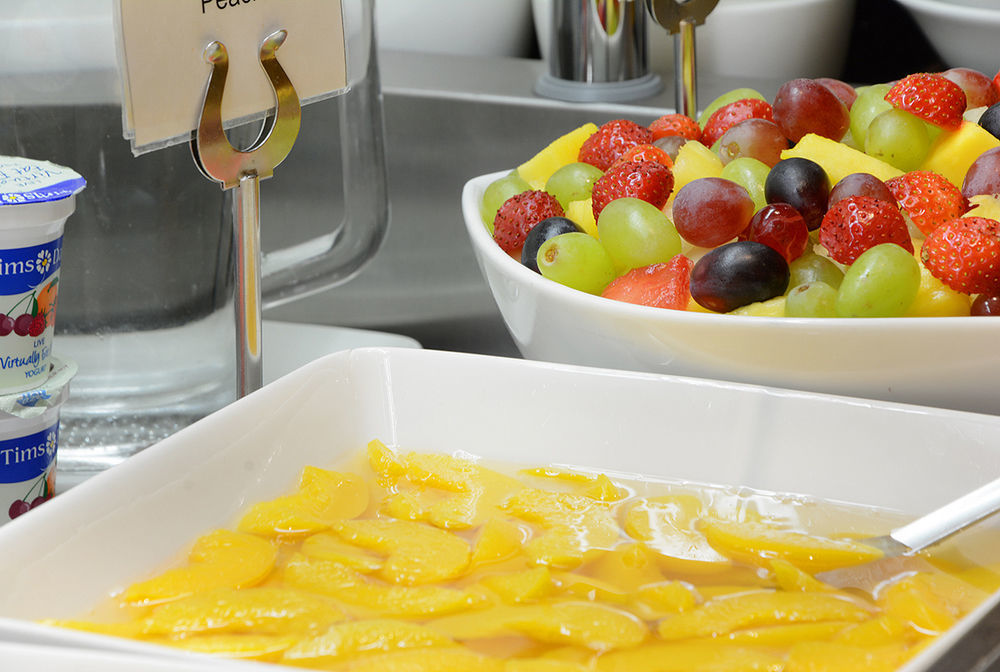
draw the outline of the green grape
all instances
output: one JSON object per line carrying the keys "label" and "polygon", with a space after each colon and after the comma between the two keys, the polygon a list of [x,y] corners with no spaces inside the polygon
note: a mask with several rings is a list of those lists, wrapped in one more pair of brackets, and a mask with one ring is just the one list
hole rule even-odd
{"label": "green grape", "polygon": [[881,113],[893,108],[891,104],[885,101],[884,97],[892,87],[888,84],[877,84],[869,86],[861,87],[856,89],[858,95],[850,110],[849,116],[850,120],[849,132],[855,145],[860,148],[864,147],[868,127],[872,120]]}
{"label": "green grape", "polygon": [[590,164],[579,162],[574,162],[563,166],[555,171],[545,184],[545,191],[553,195],[565,209],[570,202],[590,198],[594,183],[604,174],[600,169]]}
{"label": "green grape", "polygon": [[491,234],[493,233],[493,223],[497,212],[506,200],[518,194],[531,189],[530,185],[514,171],[496,180],[488,185],[484,191],[483,197],[480,207],[480,213],[484,223]]}
{"label": "green grape", "polygon": [[760,160],[749,157],[741,157],[733,160],[724,166],[720,176],[735,182],[746,189],[754,203],[754,211],[758,210],[767,204],[764,189],[765,181],[770,170],[769,166]]}
{"label": "green grape", "polygon": [[619,273],[624,273],[631,269],[668,261],[681,251],[681,239],[675,227],[659,208],[643,200],[626,197],[611,201],[601,212],[597,223],[599,238],[613,261]]}
{"label": "green grape", "polygon": [[836,303],[837,314],[843,317],[896,317],[904,315],[916,297],[920,283],[920,266],[913,254],[893,243],[883,243],[872,247],[861,254],[847,270],[838,292]]}
{"label": "green grape", "polygon": [[727,104],[740,100],[750,98],[765,100],[765,97],[759,92],[754,89],[745,87],[731,90],[721,95],[712,101],[703,111],[697,119],[698,124],[703,128],[708,120],[715,111]]}
{"label": "green grape", "polygon": [[865,153],[881,160],[905,172],[918,169],[926,156],[930,148],[930,140],[927,130],[927,124],[909,112],[897,109],[890,109],[876,116],[869,125],[864,144]]}
{"label": "green grape", "polygon": [[615,266],[610,256],[599,241],[588,234],[580,232],[571,232],[552,237],[542,244],[536,257],[539,270],[542,276],[569,287],[593,294],[599,294],[616,277]]}
{"label": "green grape", "polygon": [[828,258],[811,252],[807,252],[791,262],[789,266],[790,274],[789,287],[795,287],[799,285],[818,282],[822,282],[837,290],[841,286],[844,274],[840,267]]}
{"label": "green grape", "polygon": [[784,313],[786,317],[837,317],[836,304],[838,291],[826,283],[819,281],[814,281],[795,286],[787,294]]}

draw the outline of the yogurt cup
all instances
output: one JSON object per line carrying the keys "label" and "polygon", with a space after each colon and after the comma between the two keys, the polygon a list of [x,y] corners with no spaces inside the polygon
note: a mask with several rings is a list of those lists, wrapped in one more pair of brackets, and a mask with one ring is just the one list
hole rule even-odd
{"label": "yogurt cup", "polygon": [[0,395],[32,389],[43,385],[50,368],[62,250],[63,233],[66,220],[74,212],[76,195],[85,187],[85,180],[73,170],[48,162],[16,157],[0,156]]}
{"label": "yogurt cup", "polygon": [[52,357],[50,363],[50,371],[43,386],[18,393],[0,396],[0,506],[0,525],[20,516],[52,497],[55,492],[55,486],[60,408],[68,396],[70,382],[77,370],[77,364],[71,360],[64,360]]}

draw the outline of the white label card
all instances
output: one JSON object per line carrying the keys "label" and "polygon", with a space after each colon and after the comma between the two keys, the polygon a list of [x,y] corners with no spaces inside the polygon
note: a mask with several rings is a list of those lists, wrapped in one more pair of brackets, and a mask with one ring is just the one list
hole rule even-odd
{"label": "white label card", "polygon": [[274,93],[258,59],[263,39],[280,28],[288,32],[287,39],[277,52],[277,59],[291,80],[303,105],[346,90],[347,83],[345,35],[341,0],[118,0],[118,48],[123,80],[123,129],[136,154],[189,140],[199,123],[206,85],[212,68],[204,59],[205,48],[215,40],[225,45],[229,56],[229,70],[223,100],[223,123],[228,127],[236,121],[260,118],[275,106]]}

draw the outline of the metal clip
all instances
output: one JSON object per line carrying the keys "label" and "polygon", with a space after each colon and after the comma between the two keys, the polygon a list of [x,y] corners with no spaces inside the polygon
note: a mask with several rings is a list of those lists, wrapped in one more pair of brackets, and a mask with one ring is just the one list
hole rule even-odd
{"label": "metal clip", "polygon": [[212,67],[206,88],[198,129],[190,145],[196,166],[208,179],[218,182],[222,189],[236,188],[237,196],[234,200],[234,248],[236,252],[235,305],[237,373],[237,395],[243,397],[262,386],[261,301],[261,271],[259,181],[272,176],[274,170],[290,153],[299,132],[301,117],[301,103],[289,78],[276,58],[276,52],[288,36],[286,31],[279,30],[266,37],[260,48],[260,63],[274,91],[276,106],[271,124],[265,124],[258,139],[245,151],[234,148],[225,134],[222,117],[222,102],[229,66],[228,52],[222,43],[214,41],[205,48],[204,58]]}

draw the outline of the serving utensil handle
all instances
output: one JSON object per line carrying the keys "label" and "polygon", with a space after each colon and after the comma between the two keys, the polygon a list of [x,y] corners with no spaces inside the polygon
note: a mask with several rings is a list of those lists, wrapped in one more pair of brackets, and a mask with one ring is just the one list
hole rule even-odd
{"label": "serving utensil handle", "polygon": [[957,499],[914,521],[892,531],[889,536],[915,552],[941,541],[1000,510],[1000,479],[997,479]]}

